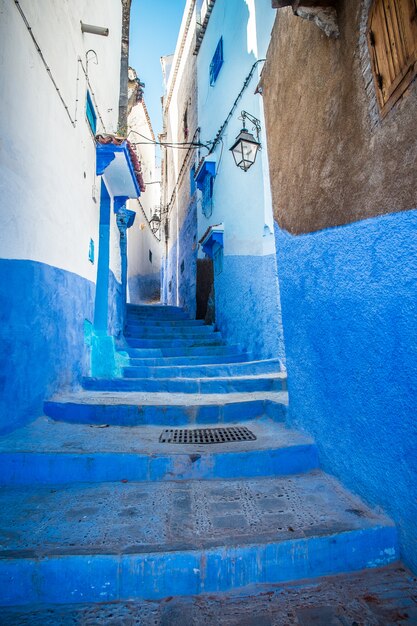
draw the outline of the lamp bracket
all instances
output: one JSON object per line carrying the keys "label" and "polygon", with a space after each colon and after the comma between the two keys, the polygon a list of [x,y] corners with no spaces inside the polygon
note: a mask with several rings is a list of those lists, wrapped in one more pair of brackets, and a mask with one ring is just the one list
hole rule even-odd
{"label": "lamp bracket", "polygon": [[238,119],[242,120],[243,124],[244,127],[246,118],[253,124],[253,130],[255,130],[257,134],[257,140],[259,143],[259,136],[261,129],[261,125],[260,120],[246,111],[242,110],[241,113],[240,117]]}

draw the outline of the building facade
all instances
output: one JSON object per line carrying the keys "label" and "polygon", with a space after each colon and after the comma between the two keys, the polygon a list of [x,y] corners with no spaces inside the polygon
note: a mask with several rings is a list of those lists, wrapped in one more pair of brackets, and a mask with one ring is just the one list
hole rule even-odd
{"label": "building facade", "polygon": [[160,182],[161,170],[157,162],[155,137],[143,94],[143,86],[134,69],[129,68],[129,80],[128,137],[140,162],[143,181],[143,192],[140,198],[128,201],[128,207],[135,212],[137,216],[133,225],[128,231],[128,302],[135,304],[160,300],[161,292],[161,242],[160,213],[161,187]]}
{"label": "building facade", "polygon": [[[257,358],[278,357],[285,368],[285,355],[280,314],[280,305],[266,139],[262,100],[256,91],[274,17],[274,11],[256,2],[218,0],[207,2],[188,2],[186,8],[170,73],[165,100],[166,131],[162,140],[178,145],[182,142],[196,142],[187,151],[166,148],[164,200],[167,211],[170,240],[167,245],[165,277],[165,300],[192,308],[205,288],[207,297],[207,282],[213,282],[211,317],[228,342],[241,345]],[[259,120],[261,152],[251,169],[244,172],[237,167],[229,151],[242,126],[242,110]],[[211,259],[207,267],[206,256]]]}
{"label": "building facade", "polygon": [[0,4],[1,72],[2,145],[0,151],[0,185],[2,196],[0,257],[1,285],[1,363],[2,397],[0,430],[8,431],[42,413],[42,401],[59,388],[73,388],[88,371],[99,373],[104,363],[114,368],[114,338],[120,333],[123,322],[123,256],[120,244],[134,216],[124,211],[126,199],[141,194],[127,143],[122,137],[117,140],[121,58],[122,4],[119,0],[62,2],[47,0],[39,12],[36,3],[1,0]]}
{"label": "building facade", "polygon": [[[417,48],[416,22],[412,18],[414,2],[393,3],[397,9],[380,20],[381,1],[356,0],[325,7],[317,6],[307,9],[278,8],[261,84],[266,117],[276,233],[277,255],[286,346],[291,419],[314,435],[326,467],[372,504],[382,506],[399,525],[405,559],[416,569],[417,563],[416,455],[417,433],[415,426],[417,318],[416,300],[417,144],[415,121],[417,86],[412,70]],[[295,3],[277,2],[281,6]],[[397,14],[398,22],[390,22]]]}

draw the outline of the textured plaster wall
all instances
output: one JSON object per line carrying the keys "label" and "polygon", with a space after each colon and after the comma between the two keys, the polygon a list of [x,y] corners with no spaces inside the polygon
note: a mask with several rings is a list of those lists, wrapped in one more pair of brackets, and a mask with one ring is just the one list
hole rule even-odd
{"label": "textured plaster wall", "polygon": [[[163,182],[162,205],[168,207],[169,239],[164,239],[163,290],[164,301],[171,304],[185,307],[192,317],[195,312],[195,306],[197,227],[193,223],[195,219],[195,197],[192,197],[190,186],[190,171],[204,151],[194,149],[186,150],[178,150],[166,149],[163,154],[162,178]],[[176,142],[191,142],[198,125],[197,114],[197,62],[194,54],[195,38],[196,11],[192,1],[188,0],[186,5],[168,80],[163,104],[164,108],[164,126],[165,140]],[[191,9],[193,14],[190,28],[187,32],[182,52],[181,47],[188,14]],[[187,134],[184,125],[184,114],[187,109]],[[167,99],[172,87],[172,95],[169,105]],[[195,227],[195,239],[190,231]],[[176,76],[174,71],[180,59]],[[181,264],[184,260],[184,269],[181,273]]]}
{"label": "textured plaster wall", "polygon": [[380,120],[375,108],[375,92],[369,62],[369,53],[365,37],[369,0],[344,0],[338,3],[340,39],[330,39],[313,24],[293,15],[291,9],[279,9],[277,15],[262,77],[263,97],[267,127],[274,214],[281,227],[293,233],[305,233],[381,214],[411,209],[417,205],[417,140],[415,121],[417,98],[417,84],[416,80],[397,104],[384,119]]}
{"label": "textured plaster wall", "polygon": [[[0,152],[0,257],[30,259],[72,271],[95,283],[97,267],[88,261],[89,238],[94,239],[97,258],[98,246],[99,200],[95,203],[92,196],[93,184],[99,191],[100,183],[95,174],[95,142],[86,118],[85,107],[87,84],[77,57],[86,65],[86,52],[91,49],[96,50],[98,62],[89,54],[88,74],[105,127],[108,132],[117,130],[120,63],[121,3],[113,0],[61,0],[43,0],[41,10],[36,2],[24,0],[20,3],[73,118],[78,118],[74,129],[36,50],[32,40],[14,2],[0,0],[0,75],[1,79],[0,108],[4,113],[0,122],[1,137]],[[80,21],[110,27],[109,37],[99,37],[81,32]],[[98,117],[96,130],[101,133],[104,129]]]}
{"label": "textured plaster wall", "polygon": [[417,211],[409,211],[371,219],[313,234],[293,236],[276,228],[278,266],[286,347],[291,421],[309,432],[315,437],[325,469],[336,475],[349,487],[371,503],[383,507],[398,525],[404,559],[417,570],[417,433],[415,409],[417,398]]}
{"label": "textured plaster wall", "polygon": [[0,432],[6,432],[32,420],[43,412],[43,401],[59,388],[68,388],[78,383],[82,374],[88,372],[88,355],[84,340],[84,322],[93,320],[94,287],[93,283],[72,273],[38,262],[19,260],[0,260]]}
{"label": "textured plaster wall", "polygon": [[[146,138],[153,140],[154,135],[143,97],[140,102],[134,102],[128,117],[129,138],[133,143],[140,142],[135,148],[141,164],[143,177],[146,184],[146,189],[141,195],[139,204],[137,200],[130,200],[127,207],[137,213],[133,226],[127,230],[128,246],[128,301],[135,304],[156,300],[160,300],[161,282],[160,277],[162,245],[152,232],[149,225],[149,221],[161,204],[161,190],[159,182],[161,178],[161,169],[156,162],[156,146],[150,142],[146,142]],[[149,250],[152,254],[152,262],[149,257]]]}
{"label": "textured plaster wall", "polygon": [[[200,239],[209,227],[220,223],[224,224],[224,258],[222,274],[215,275],[216,323],[228,343],[239,343],[257,357],[279,357],[284,366],[283,338],[275,255],[275,243],[273,231],[273,217],[268,164],[268,158],[262,98],[255,93],[260,73],[275,15],[269,4],[256,0],[216,0],[197,59],[198,85],[198,112],[202,141],[213,140],[226,118],[255,62],[260,61],[256,66],[252,77],[222,135],[222,142],[218,143],[210,157],[216,160],[216,176],[214,181],[211,211],[203,212],[201,195],[198,191],[198,238]],[[260,140],[262,147],[253,166],[246,173],[237,167],[229,150],[242,127],[241,113],[243,109],[260,120],[261,125]],[[220,38],[222,36],[224,61],[214,85],[209,84],[209,67]],[[252,132],[253,124],[248,121],[248,129]]]}
{"label": "textured plaster wall", "polygon": [[223,272],[215,276],[216,320],[216,325],[227,339],[229,343],[238,343],[256,358],[279,358],[281,362],[281,367],[285,369],[285,353],[281,320],[281,312],[276,302],[271,296],[271,290],[277,286],[277,268],[275,255],[259,256],[225,256],[223,263]]}

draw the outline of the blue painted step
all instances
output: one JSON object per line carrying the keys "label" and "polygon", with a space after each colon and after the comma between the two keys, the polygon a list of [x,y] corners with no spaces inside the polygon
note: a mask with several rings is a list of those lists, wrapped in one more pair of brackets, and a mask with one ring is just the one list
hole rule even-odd
{"label": "blue painted step", "polygon": [[161,393],[119,392],[109,393],[97,391],[84,391],[66,396],[58,396],[44,403],[44,410],[46,415],[56,420],[74,423],[95,424],[109,424],[119,426],[131,426],[151,424],[166,425],[206,424],[244,421],[260,417],[265,414],[279,420],[283,420],[286,414],[287,396],[286,392],[264,392],[217,394],[206,395]]}
{"label": "blue painted step", "polygon": [[132,347],[143,348],[187,348],[213,346],[225,346],[220,333],[213,332],[211,334],[202,336],[187,338],[143,338],[139,339],[132,337],[126,337],[127,344]]}
{"label": "blue painted step", "polygon": [[[162,357],[159,350],[154,355],[144,356],[141,358],[131,356],[130,360],[131,366],[157,367],[166,366],[203,365],[211,364],[216,365],[239,363],[245,363],[251,361],[253,357],[248,353],[241,353],[218,355],[204,355],[188,356],[166,357]],[[140,352],[146,352],[139,350],[136,351],[132,349],[128,351],[130,354]]]}
{"label": "blue painted step", "polygon": [[[119,483],[70,485],[52,489],[48,487],[15,487],[3,490],[0,496],[1,527],[9,538],[9,549],[0,548],[0,584],[2,605],[117,601],[135,598],[152,599],[170,596],[223,592],[256,584],[300,580],[388,564],[398,559],[397,532],[388,519],[373,512],[338,486],[335,481],[319,472],[292,477],[290,481],[286,478],[155,483]],[[36,515],[28,515],[28,509],[36,501]]]}
{"label": "blue painted step", "polygon": [[198,378],[136,378],[135,368],[125,367],[124,372],[125,378],[102,379],[94,378],[83,378],[83,385],[84,389],[107,391],[132,391],[151,392],[216,394],[282,390],[282,377],[274,374],[259,376],[248,377]]}
{"label": "blue painted step", "polygon": [[243,353],[240,345],[222,345],[196,346],[188,347],[184,346],[180,347],[140,348],[134,348],[128,345],[118,348],[122,352],[126,352],[130,357],[143,358],[149,357],[153,358],[157,356],[166,357],[171,357],[182,356],[186,357],[201,356],[216,356],[241,355],[243,356],[242,360],[246,360]]}
{"label": "blue painted step", "polygon": [[145,328],[170,328],[174,329],[195,328],[204,328],[206,325],[203,320],[182,319],[176,320],[165,320],[142,318],[127,316],[127,323],[132,325],[136,327]]}
{"label": "blue painted step", "polygon": [[227,444],[197,445],[160,444],[159,439],[163,426],[157,426],[93,428],[84,424],[57,423],[45,418],[39,418],[35,422],[16,432],[8,438],[9,447],[0,442],[0,461],[2,468],[0,483],[4,485],[33,484],[44,484],[121,481],[185,481],[193,479],[208,480],[255,477],[266,477],[304,473],[319,468],[316,447],[309,437],[266,419],[246,422],[246,426],[258,437],[255,441],[235,442]]}
{"label": "blue painted step", "polygon": [[278,359],[273,359],[258,361],[220,363],[216,360],[213,364],[202,364],[188,365],[189,357],[183,364],[177,363],[171,365],[165,364],[168,359],[160,359],[160,366],[135,365],[141,359],[130,359],[132,365],[128,368],[134,377],[141,378],[157,378],[182,377],[186,378],[195,377],[217,377],[254,375],[275,373],[285,378],[284,374],[279,372],[280,367],[280,363]]}
{"label": "blue painted step", "polygon": [[124,332],[125,336],[130,336],[140,338],[151,338],[160,339],[173,337],[174,338],[204,337],[212,335],[215,331],[213,326],[196,326],[174,327],[152,326],[143,327],[138,325],[127,324]]}

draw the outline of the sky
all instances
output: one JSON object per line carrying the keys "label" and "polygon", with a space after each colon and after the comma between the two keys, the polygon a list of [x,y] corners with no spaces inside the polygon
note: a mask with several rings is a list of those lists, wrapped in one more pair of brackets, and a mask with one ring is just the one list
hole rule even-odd
{"label": "sky", "polygon": [[185,0],[132,0],[130,34],[130,43],[129,64],[135,69],[140,80],[145,83],[145,99],[155,134],[162,130],[161,106],[160,99],[163,94],[162,77],[160,57],[174,53],[177,38],[185,5]]}

